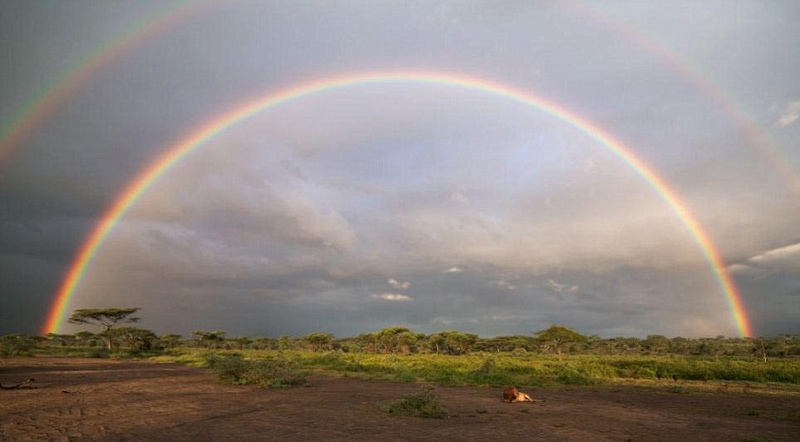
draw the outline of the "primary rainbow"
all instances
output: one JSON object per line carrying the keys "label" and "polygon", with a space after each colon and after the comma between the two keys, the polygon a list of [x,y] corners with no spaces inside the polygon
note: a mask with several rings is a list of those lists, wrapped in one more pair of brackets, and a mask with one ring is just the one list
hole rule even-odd
{"label": "primary rainbow", "polygon": [[484,80],[447,73],[425,72],[385,72],[356,74],[304,84],[266,95],[236,108],[209,122],[167,149],[162,155],[143,170],[126,188],[115,202],[106,212],[83,244],[60,286],[43,327],[43,333],[58,332],[76,289],[98,250],[119,221],[153,184],[183,158],[221,132],[258,113],[278,105],[320,92],[357,86],[393,83],[419,83],[463,88],[482,92],[509,99],[535,108],[574,127],[610,150],[649,183],[673,210],[690,233],[710,266],[724,294],[740,335],[751,336],[752,332],[739,292],[727,269],[724,261],[707,233],[678,196],[657,173],[620,142],[589,121],[566,109],[527,92]]}

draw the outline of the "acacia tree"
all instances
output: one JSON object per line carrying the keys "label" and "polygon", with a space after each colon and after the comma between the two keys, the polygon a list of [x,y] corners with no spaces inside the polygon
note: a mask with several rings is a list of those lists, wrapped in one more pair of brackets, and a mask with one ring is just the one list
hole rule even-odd
{"label": "acacia tree", "polygon": [[158,339],[157,335],[150,330],[133,327],[121,327],[113,330],[110,334],[123,342],[130,348],[134,350],[151,350],[155,345]]}
{"label": "acacia tree", "polygon": [[225,342],[226,336],[226,332],[221,330],[207,331],[199,330],[195,330],[191,332],[193,337],[197,342],[198,346],[206,346],[209,348],[218,348]]}
{"label": "acacia tree", "polygon": [[124,308],[118,309],[114,308],[104,309],[76,309],[67,321],[74,324],[87,324],[96,325],[102,327],[103,333],[106,340],[107,348],[111,351],[113,344],[111,330],[119,323],[132,323],[139,322],[140,318],[131,316],[142,308]]}
{"label": "acacia tree", "polygon": [[319,351],[330,345],[333,339],[333,335],[327,333],[315,332],[309,334],[304,337],[304,339],[308,344],[312,346],[313,351]]}
{"label": "acacia tree", "polygon": [[377,336],[377,340],[383,345],[385,353],[394,353],[398,345],[400,335],[406,333],[410,333],[409,329],[405,327],[392,327],[388,328],[385,328],[380,331]]}
{"label": "acacia tree", "polygon": [[547,349],[555,347],[560,362],[562,359],[562,347],[566,344],[572,342],[584,342],[588,340],[588,337],[577,332],[567,327],[555,325],[551,325],[548,329],[536,333],[536,337],[541,343],[545,344]]}

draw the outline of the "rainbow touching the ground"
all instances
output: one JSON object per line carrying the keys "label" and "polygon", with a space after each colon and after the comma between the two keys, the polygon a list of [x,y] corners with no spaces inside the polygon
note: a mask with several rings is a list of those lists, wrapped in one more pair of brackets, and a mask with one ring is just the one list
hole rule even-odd
{"label": "rainbow touching the ground", "polygon": [[121,219],[131,208],[158,180],[182,159],[220,133],[258,113],[282,104],[321,92],[354,87],[392,83],[411,83],[460,88],[482,92],[530,106],[570,125],[608,149],[644,179],[674,211],[700,248],[723,292],[740,336],[752,336],[752,330],[740,295],[723,259],[707,233],[680,198],[655,171],[620,142],[586,119],[556,104],[524,91],[480,79],[446,73],[426,72],[386,72],[356,74],[308,83],[265,95],[236,108],[201,126],[189,135],[166,149],[164,153],[143,170],[125,189],[103,216],[82,245],[59,288],[42,329],[44,333],[58,333],[76,290],[98,250]]}
{"label": "rainbow touching the ground", "polygon": [[87,56],[63,71],[49,86],[23,106],[0,132],[0,167],[14,151],[46,117],[55,111],[67,98],[71,96],[96,73],[144,41],[152,39],[167,29],[203,10],[202,6],[211,4],[209,2],[189,1],[182,1],[172,4],[138,21],[114,38],[100,45],[92,51]]}

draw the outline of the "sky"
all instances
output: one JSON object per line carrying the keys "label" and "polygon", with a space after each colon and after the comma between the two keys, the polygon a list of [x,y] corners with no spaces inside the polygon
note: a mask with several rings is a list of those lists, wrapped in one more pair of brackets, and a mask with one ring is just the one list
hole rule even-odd
{"label": "sky", "polygon": [[[163,153],[207,123],[260,96],[316,81],[371,72],[432,72],[490,81],[540,97],[589,121],[624,144],[663,179],[709,235],[735,282],[755,335],[800,333],[800,142],[800,4],[794,1],[597,1],[349,1],[63,2],[2,0],[0,6],[0,120],[5,138],[20,120],[31,127],[0,159],[0,333],[39,333],[81,245],[126,186]],[[159,178],[119,221],[88,266],[67,308],[141,307],[142,326],[165,334],[222,328],[230,335],[274,336],[325,331],[341,338],[396,325],[427,333],[450,329],[490,336],[533,333],[557,322],[597,336],[736,336],[738,332],[726,296],[691,232],[658,192],[627,163],[572,124],[508,98],[452,85],[393,82],[319,92],[267,109],[211,138]],[[20,119],[29,104],[63,86],[73,72],[86,73],[36,118]],[[67,324],[60,331],[75,332],[82,328]]]}

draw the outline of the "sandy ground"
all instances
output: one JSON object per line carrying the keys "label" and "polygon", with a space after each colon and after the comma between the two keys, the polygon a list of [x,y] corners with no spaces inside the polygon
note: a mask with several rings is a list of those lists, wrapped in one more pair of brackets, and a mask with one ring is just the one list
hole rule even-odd
{"label": "sandy ground", "polygon": [[0,390],[0,442],[11,441],[220,441],[322,440],[339,441],[463,440],[468,441],[509,440],[552,441],[800,441],[800,400],[797,396],[750,394],[681,394],[630,389],[526,390],[546,402],[530,404],[505,404],[498,389],[462,387],[436,387],[435,391],[453,416],[442,420],[387,415],[379,410],[380,404],[419,390],[419,385],[316,376],[310,378],[310,386],[281,389],[261,389],[250,386],[220,385],[203,369],[140,362],[74,359],[37,358],[0,360],[0,382],[7,385],[35,377],[35,390]]}

